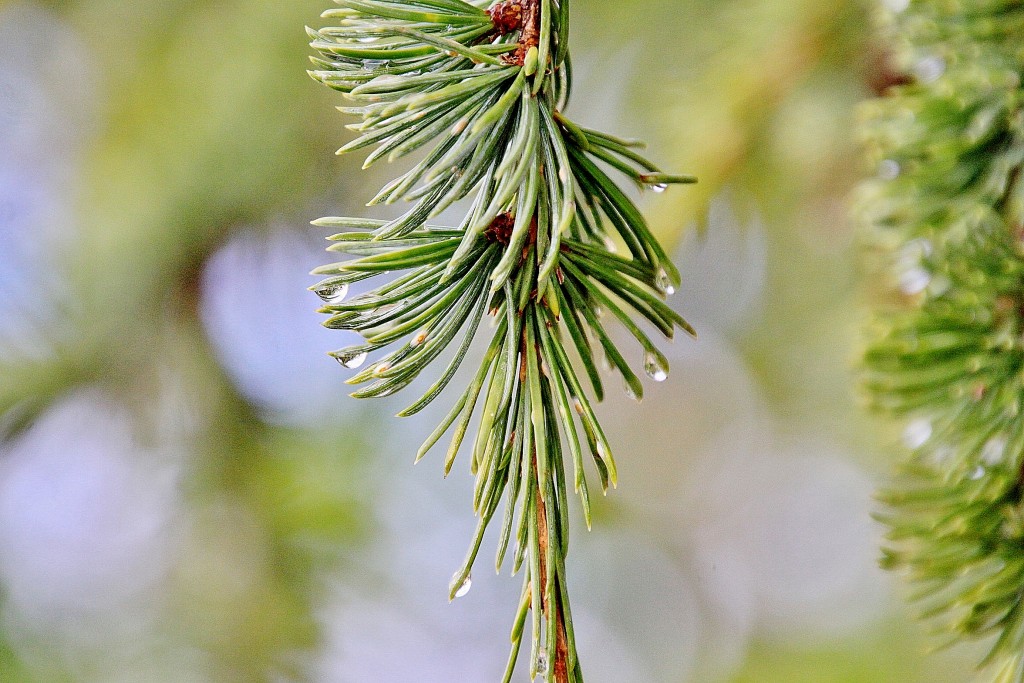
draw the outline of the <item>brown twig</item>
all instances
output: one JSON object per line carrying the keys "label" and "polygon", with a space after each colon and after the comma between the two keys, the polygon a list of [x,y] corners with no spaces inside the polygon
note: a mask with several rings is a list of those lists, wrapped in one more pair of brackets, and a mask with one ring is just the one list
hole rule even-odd
{"label": "brown twig", "polygon": [[540,34],[540,8],[538,0],[526,0],[524,8],[522,31],[519,40],[519,47],[516,53],[516,63],[520,65],[524,64],[526,56],[531,47],[535,47],[539,44]]}
{"label": "brown twig", "polygon": [[[564,612],[557,605],[551,605],[547,597],[547,575],[546,560],[549,541],[549,531],[546,512],[544,503],[541,499],[540,482],[538,482],[535,498],[537,509],[538,531],[540,562],[540,590],[542,597],[542,610],[546,617],[551,609],[556,610],[557,631],[556,638],[556,653],[548,653],[549,666],[553,667],[555,683],[569,683],[567,639],[564,618]],[[559,593],[558,585],[553,592],[556,597]],[[533,470],[537,472],[536,456]]]}
{"label": "brown twig", "polygon": [[[555,610],[555,620],[557,627],[555,652],[547,655],[555,683],[569,683],[568,650],[564,613],[556,602],[552,605],[547,596],[547,554],[550,542],[550,533],[545,506],[541,494],[541,482],[537,481],[535,499],[538,529],[539,576],[533,579],[539,581],[542,600],[541,608],[546,623],[551,610]],[[490,13],[497,32],[502,35],[520,30],[517,52],[504,58],[509,64],[524,65],[528,51],[539,44],[540,34],[540,0],[507,0],[492,7]],[[526,382],[526,372],[525,354],[532,351],[526,347],[526,339],[524,334],[520,370],[520,380]],[[524,247],[524,254],[536,241],[537,222],[535,216],[531,225],[530,244]],[[534,453],[534,472],[538,472],[536,453]],[[561,594],[557,582],[553,595]],[[503,230],[493,236],[501,241]]]}

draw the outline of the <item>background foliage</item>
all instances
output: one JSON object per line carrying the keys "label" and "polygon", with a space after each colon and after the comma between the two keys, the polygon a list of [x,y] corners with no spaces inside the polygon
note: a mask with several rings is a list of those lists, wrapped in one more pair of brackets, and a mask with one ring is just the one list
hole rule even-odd
{"label": "background foliage", "polygon": [[[305,272],[322,261],[320,234],[303,225],[309,216],[353,214],[390,171],[357,172],[358,159],[328,154],[349,139],[330,109],[337,102],[302,74],[308,49],[302,26],[316,21],[322,2],[238,0],[129,4],[107,0],[32,2],[0,2],[0,407],[8,436],[0,463],[0,593],[4,596],[0,679],[24,681],[320,681],[493,680],[504,665],[509,582],[481,575],[468,598],[447,606],[447,583],[470,529],[471,481],[445,485],[429,463],[413,470],[409,455],[436,414],[396,428],[388,419],[399,403],[364,406],[344,397],[343,376],[324,353],[343,344],[320,328]],[[642,409],[615,395],[600,412],[620,450],[620,492],[595,503],[595,532],[577,541],[571,558],[580,646],[594,681],[958,681],[966,679],[970,652],[923,659],[923,641],[874,563],[877,530],[868,523],[869,495],[899,437],[862,423],[851,396],[848,366],[858,325],[853,241],[843,202],[860,171],[852,112],[881,74],[882,50],[869,39],[866,7],[846,0],[633,0],[613,3],[576,0],[573,30],[578,83],[572,113],[588,125],[648,140],[656,163],[700,175],[699,190],[642,199],[663,242],[676,245],[685,283],[673,301],[701,331],[701,342],[672,347],[673,378],[649,393]]]}

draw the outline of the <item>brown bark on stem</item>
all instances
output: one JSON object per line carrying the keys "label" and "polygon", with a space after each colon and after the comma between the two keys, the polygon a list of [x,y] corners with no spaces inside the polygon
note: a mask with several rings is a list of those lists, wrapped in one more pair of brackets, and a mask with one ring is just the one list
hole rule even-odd
{"label": "brown bark on stem", "polygon": [[[542,607],[545,618],[552,609],[557,611],[556,653],[548,653],[549,666],[553,667],[555,683],[569,683],[567,640],[564,619],[564,612],[556,605],[550,605],[547,596],[547,573],[546,560],[549,541],[549,531],[545,507],[540,494],[540,483],[538,482],[535,498],[537,510],[539,549],[540,555],[540,575],[539,579],[543,604]],[[555,596],[559,595],[558,585],[553,592]],[[535,462],[533,470],[537,471]]]}
{"label": "brown bark on stem", "polygon": [[525,58],[531,47],[535,47],[539,44],[540,34],[540,6],[538,0],[525,0],[523,12],[523,25],[519,40],[520,45],[515,55],[517,64],[521,65],[525,63]]}
{"label": "brown bark on stem", "polygon": [[530,48],[538,45],[540,36],[540,9],[539,0],[506,0],[493,6],[488,12],[495,27],[494,32],[499,35],[505,35],[516,30],[520,30],[519,46],[515,52],[502,58],[506,63],[522,66]]}

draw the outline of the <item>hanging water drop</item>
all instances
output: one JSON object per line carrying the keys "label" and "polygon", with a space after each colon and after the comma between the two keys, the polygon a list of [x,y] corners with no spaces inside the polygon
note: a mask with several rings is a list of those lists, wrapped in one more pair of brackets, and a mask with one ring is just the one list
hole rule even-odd
{"label": "hanging water drop", "polygon": [[657,382],[664,382],[668,377],[668,370],[660,358],[656,355],[652,353],[648,353],[645,357],[644,366],[646,374]]}
{"label": "hanging water drop", "polygon": [[910,241],[900,249],[896,257],[895,264],[902,265],[908,268],[919,265],[934,253],[934,246],[931,240],[924,238],[918,238]]}
{"label": "hanging water drop", "polygon": [[999,118],[1002,112],[1002,107],[997,108],[988,108],[984,109],[973,117],[966,131],[966,137],[970,142],[975,143],[982,141],[991,133],[1000,120]]}
{"label": "hanging water drop", "polygon": [[348,283],[341,283],[324,286],[315,290],[315,293],[326,303],[330,305],[334,305],[342,303],[348,295],[349,287]]}
{"label": "hanging water drop", "polygon": [[627,397],[637,402],[641,400],[637,393],[629,382],[624,380],[623,385],[624,391]]}
{"label": "hanging water drop", "polygon": [[903,437],[903,441],[906,446],[911,449],[917,449],[924,445],[932,435],[933,428],[930,421],[922,418],[911,421],[904,430]]}
{"label": "hanging water drop", "polygon": [[667,295],[671,295],[675,293],[675,289],[668,274],[662,267],[656,274],[655,283],[658,290]]}
{"label": "hanging water drop", "polygon": [[363,365],[369,355],[365,352],[361,352],[357,351],[353,352],[343,353],[335,356],[339,363],[344,367],[350,369],[356,369]]}
{"label": "hanging water drop", "polygon": [[932,277],[930,273],[922,268],[912,268],[902,273],[899,278],[899,288],[905,295],[912,296],[918,294],[926,290],[931,281]]}
{"label": "hanging water drop", "polygon": [[1000,463],[1003,459],[1007,443],[1006,437],[998,436],[989,440],[982,449],[981,460],[988,465],[995,465]]}
{"label": "hanging water drop", "polygon": [[656,193],[664,193],[668,188],[667,184],[662,183],[651,186],[652,191]]}
{"label": "hanging water drop", "polygon": [[896,161],[892,159],[885,159],[879,163],[878,171],[878,175],[881,180],[892,181],[899,177],[902,169],[900,164]]}
{"label": "hanging water drop", "polygon": [[980,479],[985,475],[986,471],[984,467],[980,465],[974,469],[969,476],[970,480],[976,481]]}
{"label": "hanging water drop", "polygon": [[[454,598],[461,598],[466,596],[470,591],[472,587],[472,577],[470,573],[465,578],[454,593]],[[460,580],[460,574],[456,573],[453,577],[452,582],[453,585]]]}
{"label": "hanging water drop", "polygon": [[944,73],[946,69],[946,62],[941,56],[933,55],[922,59],[915,65],[914,70],[915,74],[922,83],[930,83],[939,79]]}

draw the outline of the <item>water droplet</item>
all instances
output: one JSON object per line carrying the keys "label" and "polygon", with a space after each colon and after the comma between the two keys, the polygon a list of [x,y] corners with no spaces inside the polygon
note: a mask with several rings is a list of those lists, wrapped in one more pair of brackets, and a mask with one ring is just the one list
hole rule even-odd
{"label": "water droplet", "polygon": [[930,83],[935,81],[941,77],[945,71],[946,67],[946,62],[941,56],[933,55],[922,59],[915,64],[914,71],[919,80],[923,83]]}
{"label": "water droplet", "polygon": [[549,664],[546,648],[542,648],[538,651],[536,666],[538,676],[547,676]]}
{"label": "water droplet", "polygon": [[339,363],[344,367],[350,369],[356,369],[364,364],[368,356],[367,352],[359,351],[354,351],[352,352],[340,353],[335,356]]}
{"label": "water droplet", "polygon": [[900,164],[896,161],[892,159],[885,159],[879,163],[877,174],[883,180],[890,181],[895,180],[900,174],[902,169]]}
{"label": "water droplet", "polygon": [[377,40],[377,36],[370,36],[366,37],[358,38],[357,41],[361,43],[371,43]]}
{"label": "water droplet", "polygon": [[924,291],[928,286],[931,281],[931,274],[922,268],[916,267],[905,271],[899,278],[899,287],[902,292],[907,295],[915,295]]}
{"label": "water droplet", "polygon": [[324,302],[330,305],[334,305],[342,303],[348,295],[349,285],[346,283],[328,285],[317,289],[314,291]]}
{"label": "water droplet", "polygon": [[610,253],[617,253],[618,249],[617,245],[611,238],[606,236],[604,239],[604,243],[606,250]]}
{"label": "water droplet", "polygon": [[885,6],[891,11],[898,14],[906,10],[909,6],[911,0],[884,0]]}
{"label": "water droplet", "polygon": [[909,267],[914,265],[918,265],[922,260],[931,256],[934,252],[934,246],[930,239],[923,238],[918,238],[910,241],[900,249],[897,259],[898,263],[905,264]]}
{"label": "water droplet", "polygon": [[[458,589],[454,594],[455,598],[461,598],[466,596],[470,591],[472,587],[472,578],[471,574],[464,579]],[[460,579],[460,575],[457,572],[452,581],[453,585]]]}
{"label": "water droplet", "polygon": [[911,421],[904,430],[903,437],[903,441],[906,446],[911,449],[917,449],[924,445],[932,435],[933,429],[931,422],[922,418]]}
{"label": "water droplet", "polygon": [[661,359],[653,353],[648,353],[645,357],[644,365],[645,371],[655,382],[664,382],[668,377],[668,370],[664,365]]}
{"label": "water droplet", "polygon": [[667,272],[663,268],[658,270],[655,280],[656,287],[663,293],[667,295],[671,295],[675,293],[675,289]]}
{"label": "water droplet", "polygon": [[988,465],[995,465],[1002,462],[1007,444],[1006,437],[998,436],[989,440],[982,449],[981,458],[984,463]]}
{"label": "water droplet", "polygon": [[594,305],[592,310],[595,316],[600,319],[604,317],[605,313],[604,308],[599,305]]}
{"label": "water droplet", "polygon": [[635,401],[640,402],[640,398],[633,388],[628,382],[624,381],[623,386],[625,393],[627,397]]}
{"label": "water droplet", "polygon": [[363,61],[362,65],[364,70],[369,71],[375,71],[384,68],[389,64],[389,60],[377,60],[369,59]]}
{"label": "water droplet", "polygon": [[970,479],[976,481],[980,479],[985,475],[986,471],[984,467],[980,465],[974,469],[969,476]]}
{"label": "water droplet", "polygon": [[983,110],[974,116],[969,125],[966,131],[966,136],[969,141],[975,143],[980,141],[988,135],[996,124],[1002,109],[990,108]]}

